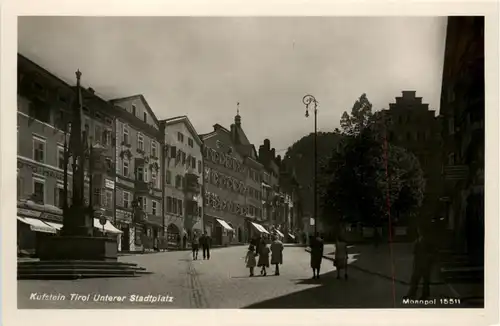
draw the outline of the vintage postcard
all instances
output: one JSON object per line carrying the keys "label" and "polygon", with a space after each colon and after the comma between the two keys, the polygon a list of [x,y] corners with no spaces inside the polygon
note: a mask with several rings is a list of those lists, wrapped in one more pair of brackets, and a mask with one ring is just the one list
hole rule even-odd
{"label": "vintage postcard", "polygon": [[[8,97],[2,106],[2,204],[2,229],[4,264],[11,264],[8,281],[9,321],[32,320],[40,313],[50,320],[61,312],[73,321],[106,322],[108,312],[117,323],[131,323],[146,310],[169,314],[169,325],[186,324],[197,315],[198,322],[242,324],[247,313],[270,324],[343,323],[343,314],[356,315],[361,323],[377,318],[389,324],[395,311],[405,311],[397,322],[442,322],[446,319],[483,324],[496,323],[491,310],[498,302],[498,237],[498,57],[498,20],[492,3],[452,5],[438,2],[434,11],[415,4],[413,13],[400,4],[372,6],[377,13],[349,11],[270,13],[208,11],[169,13],[169,5],[152,12],[138,1],[130,11],[89,11],[90,3],[71,9],[64,4],[61,12],[10,5],[2,25],[13,33],[2,45],[2,93]],[[103,320],[87,310],[101,310]],[[218,317],[206,309],[223,309]],[[385,315],[368,317],[379,310]],[[239,308],[245,315],[233,314]]]}

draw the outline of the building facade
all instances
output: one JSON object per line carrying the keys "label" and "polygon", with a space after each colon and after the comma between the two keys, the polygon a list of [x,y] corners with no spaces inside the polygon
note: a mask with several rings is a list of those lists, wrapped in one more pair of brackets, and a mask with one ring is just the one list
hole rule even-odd
{"label": "building facade", "polygon": [[[17,175],[18,219],[18,244],[21,248],[36,249],[36,244],[47,234],[57,234],[62,228],[62,209],[64,205],[64,163],[65,143],[69,142],[70,125],[72,108],[76,103],[77,90],[22,55],[18,55],[18,165]],[[112,226],[114,199],[113,164],[114,158],[113,137],[114,118],[109,112],[107,103],[91,92],[85,92],[82,103],[84,120],[83,124],[87,135],[87,155],[92,158],[86,162],[85,181],[85,201],[94,207],[94,211],[106,216]],[[70,157],[68,161],[67,187],[68,191],[68,202],[71,201],[72,178]],[[97,233],[102,231],[101,225],[94,220]],[[92,165],[92,180],[89,179],[89,165],[90,161]],[[115,234],[116,229],[112,227],[104,230]],[[90,185],[92,189],[90,196]]]}
{"label": "building facade", "polygon": [[478,16],[469,17],[448,17],[442,85],[440,114],[442,118],[442,133],[444,141],[443,152],[443,182],[445,186],[445,192],[442,198],[442,214],[445,221],[444,228],[450,236],[450,245],[456,250],[468,252],[472,258],[481,260],[484,256],[484,160],[485,156],[484,145],[485,97],[484,34],[484,17]]}
{"label": "building facade", "polygon": [[161,179],[163,166],[161,158],[164,137],[161,133],[159,121],[142,95],[138,95],[110,101],[115,109],[116,123],[116,220],[119,227],[123,232],[122,238],[119,245],[121,251],[141,251],[147,249],[158,249],[160,239],[163,235],[165,230],[162,207],[163,192]]}
{"label": "building facade", "polygon": [[[388,141],[393,145],[404,148],[415,155],[418,159],[423,172],[426,184],[422,206],[418,214],[415,218],[396,216],[400,225],[410,226],[410,231],[415,230],[413,223],[421,222],[435,218],[439,211],[440,206],[439,199],[442,193],[441,170],[442,166],[441,161],[441,151],[442,145],[440,120],[436,115],[434,110],[429,110],[428,104],[422,102],[422,98],[416,96],[416,91],[403,91],[401,97],[396,97],[395,103],[389,103],[389,110],[383,110]],[[405,229],[398,228],[398,232],[402,232],[406,233]]]}
{"label": "building facade", "polygon": [[203,179],[203,170],[202,141],[187,116],[182,116],[160,121],[161,128],[164,135],[163,165],[164,169],[163,183],[164,189],[164,223],[168,242],[171,247],[179,244],[180,239],[186,235],[187,239],[191,239],[194,233],[200,234],[205,231],[210,235],[212,230],[208,228],[204,231],[203,224],[203,199],[201,195]]}

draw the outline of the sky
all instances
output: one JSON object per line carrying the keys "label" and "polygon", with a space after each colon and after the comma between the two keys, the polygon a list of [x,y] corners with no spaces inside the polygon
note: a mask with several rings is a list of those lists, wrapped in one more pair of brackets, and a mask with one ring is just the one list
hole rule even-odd
{"label": "sky", "polygon": [[280,155],[293,143],[314,130],[314,119],[305,117],[304,95],[313,94],[318,102],[318,131],[331,131],[338,126],[342,113],[349,110],[362,93],[366,93],[375,110],[386,108],[404,90],[414,90],[430,108],[439,111],[439,106],[446,26],[446,17],[164,17],[19,17],[18,30],[18,52],[27,57],[70,84],[76,84],[75,70],[81,69],[83,86],[93,88],[99,96],[107,100],[139,94],[143,94],[159,119],[187,115],[199,134],[213,132],[213,125],[218,123],[228,128],[234,120],[238,101],[244,131],[257,149],[266,137]]}

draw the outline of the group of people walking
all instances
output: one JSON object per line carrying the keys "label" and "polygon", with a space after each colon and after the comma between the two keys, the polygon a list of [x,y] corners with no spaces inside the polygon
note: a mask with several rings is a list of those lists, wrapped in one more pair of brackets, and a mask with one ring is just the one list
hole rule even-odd
{"label": "group of people walking", "polygon": [[[324,241],[320,234],[317,232],[315,236],[310,238],[310,248],[311,266],[313,273],[313,279],[320,279],[320,274],[321,264],[323,259]],[[344,277],[347,281],[348,277],[347,270],[348,263],[347,265],[348,259],[347,244],[342,236],[338,236],[335,245],[335,257],[333,263],[337,270],[337,279],[340,279],[341,272],[344,271]]]}
{"label": "group of people walking", "polygon": [[203,254],[203,258],[205,261],[205,259],[209,260],[210,258],[210,252],[211,240],[210,235],[209,237],[206,231],[205,233],[200,236],[199,237],[197,233],[193,236],[191,245],[192,247],[192,252],[193,260],[197,260],[198,258],[198,254],[200,246],[201,246]]}
{"label": "group of people walking", "polygon": [[260,273],[261,276],[267,276],[267,270],[265,269],[270,267],[270,265],[275,265],[274,275],[280,275],[279,265],[283,264],[283,253],[284,245],[274,234],[270,247],[264,238],[255,238],[249,246],[245,259],[246,267],[249,268],[250,277],[254,276],[254,270],[256,266],[261,268]]}

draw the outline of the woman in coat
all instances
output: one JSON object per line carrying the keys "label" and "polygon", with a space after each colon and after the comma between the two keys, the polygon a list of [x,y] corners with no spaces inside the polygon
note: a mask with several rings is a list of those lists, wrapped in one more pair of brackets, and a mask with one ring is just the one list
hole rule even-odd
{"label": "woman in coat", "polygon": [[262,239],[259,248],[259,253],[258,251],[259,256],[258,261],[258,267],[261,267],[261,275],[266,276],[267,274],[265,269],[269,267],[269,256],[270,250],[266,243],[264,239]]}
{"label": "woman in coat", "polygon": [[318,232],[316,236],[311,239],[310,247],[311,249],[310,253],[311,257],[311,267],[313,271],[313,279],[319,279],[320,269],[323,256],[323,253],[324,245],[323,241],[320,237]]}
{"label": "woman in coat", "polygon": [[275,236],[277,235],[273,235],[273,241],[270,247],[271,253],[272,254],[271,259],[271,264],[276,266],[275,267],[275,275],[279,275],[279,265],[283,263],[283,251],[284,247],[282,242]]}

